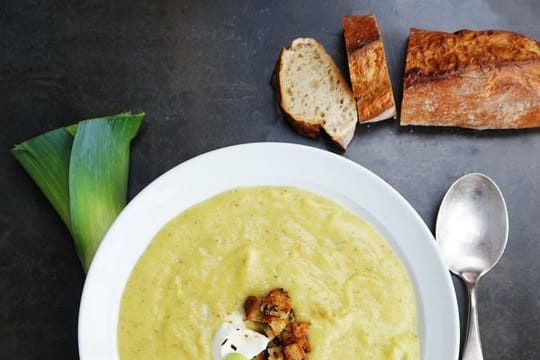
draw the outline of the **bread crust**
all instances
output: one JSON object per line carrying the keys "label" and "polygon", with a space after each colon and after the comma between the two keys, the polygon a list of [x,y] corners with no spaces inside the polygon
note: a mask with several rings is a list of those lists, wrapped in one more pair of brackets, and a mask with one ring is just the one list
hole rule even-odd
{"label": "bread crust", "polygon": [[430,31],[412,28],[410,33],[404,79],[404,92],[401,113],[401,125],[420,125],[453,126],[482,129],[527,128],[540,126],[540,43],[519,34],[507,31],[490,30],[480,31],[462,30],[452,33]]}
{"label": "bread crust", "polygon": [[362,16],[347,16],[343,17],[344,32],[351,82],[356,103],[359,123],[380,121],[396,116],[395,105],[382,39],[377,23],[375,15],[371,14]]}

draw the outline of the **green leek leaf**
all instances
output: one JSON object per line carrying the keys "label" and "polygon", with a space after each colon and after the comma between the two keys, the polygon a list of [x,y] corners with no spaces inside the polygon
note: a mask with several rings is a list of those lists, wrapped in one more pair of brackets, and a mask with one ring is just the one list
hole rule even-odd
{"label": "green leek leaf", "polygon": [[124,113],[112,116],[81,121],[80,123],[48,132],[13,147],[12,153],[49,200],[70,231],[75,242],[75,246],[83,267],[87,271],[99,244],[108,229],[125,205],[126,200],[129,165],[129,144],[136,135],[145,114]]}
{"label": "green leek leaf", "polygon": [[71,232],[71,223],[69,193],[69,165],[73,140],[73,136],[64,128],[59,128],[48,132],[15,146],[11,151],[18,161],[24,168],[44,194],[60,216]]}
{"label": "green leek leaf", "polygon": [[125,205],[127,192],[129,161],[129,144],[136,134],[145,114],[136,115],[122,114],[115,117],[96,119],[83,121],[78,124],[71,154],[69,173],[70,204],[72,223],[72,231],[78,253],[84,268],[88,269],[99,244],[108,229]]}

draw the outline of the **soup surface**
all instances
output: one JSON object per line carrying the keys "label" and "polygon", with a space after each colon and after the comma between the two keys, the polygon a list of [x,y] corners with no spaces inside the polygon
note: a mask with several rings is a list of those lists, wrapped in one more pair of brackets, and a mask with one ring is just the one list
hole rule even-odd
{"label": "soup surface", "polygon": [[123,294],[118,329],[120,359],[212,359],[211,340],[227,315],[241,308],[248,295],[262,295],[274,288],[285,288],[292,297],[296,320],[312,322],[308,337],[312,348],[309,359],[409,359],[419,359],[416,306],[413,288],[404,268],[388,244],[372,226],[344,207],[321,196],[294,187],[255,187],[236,189],[220,194],[185,211],[165,225],[154,238],[134,268]]}

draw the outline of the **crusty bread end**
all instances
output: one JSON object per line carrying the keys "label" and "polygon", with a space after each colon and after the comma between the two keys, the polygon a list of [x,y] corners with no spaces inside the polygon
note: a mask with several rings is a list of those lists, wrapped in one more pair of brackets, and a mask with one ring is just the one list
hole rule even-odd
{"label": "crusty bread end", "polygon": [[540,127],[540,43],[530,38],[513,32],[497,30],[486,30],[480,31],[462,30],[452,33],[415,29],[411,29],[408,45],[401,111],[401,125],[446,126],[456,126],[477,129],[492,129]]}

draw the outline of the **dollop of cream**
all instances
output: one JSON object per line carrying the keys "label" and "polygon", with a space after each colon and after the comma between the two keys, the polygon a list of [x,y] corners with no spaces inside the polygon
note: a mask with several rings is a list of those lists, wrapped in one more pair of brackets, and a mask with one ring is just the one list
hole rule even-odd
{"label": "dollop of cream", "polygon": [[238,353],[249,359],[251,359],[266,349],[269,339],[265,336],[252,330],[248,329],[244,322],[245,313],[239,310],[232,313],[226,317],[224,323],[219,327],[214,336],[212,343],[212,352],[215,360],[224,360],[229,355],[233,353]]}

